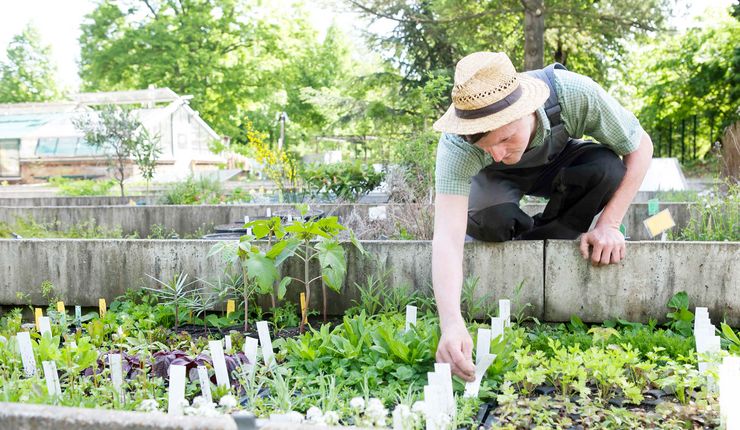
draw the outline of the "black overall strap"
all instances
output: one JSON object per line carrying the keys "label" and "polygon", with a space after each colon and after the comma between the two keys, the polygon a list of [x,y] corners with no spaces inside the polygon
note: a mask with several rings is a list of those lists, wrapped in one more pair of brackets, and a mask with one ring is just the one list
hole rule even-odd
{"label": "black overall strap", "polygon": [[544,109],[550,123],[551,131],[550,139],[554,140],[554,143],[559,146],[558,143],[562,144],[568,141],[570,137],[561,118],[561,108],[554,83],[555,79],[554,74],[555,69],[567,70],[564,66],[559,63],[553,63],[542,69],[527,71],[526,73],[541,80],[547,84],[550,90],[550,94],[545,103]]}

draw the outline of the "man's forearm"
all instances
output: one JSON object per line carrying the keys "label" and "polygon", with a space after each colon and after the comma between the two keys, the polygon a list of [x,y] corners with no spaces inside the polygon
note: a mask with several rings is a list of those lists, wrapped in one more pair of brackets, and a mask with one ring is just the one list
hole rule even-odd
{"label": "man's forearm", "polygon": [[439,315],[441,327],[443,327],[458,320],[461,316],[460,302],[462,279],[462,253],[455,250],[455,247],[443,246],[442,241],[436,238],[433,242],[433,257],[432,261],[433,271],[433,279],[434,293]]}
{"label": "man's forearm", "polygon": [[622,221],[643,180],[651,162],[653,151],[652,143],[648,135],[644,133],[640,145],[637,150],[623,157],[626,170],[624,177],[611,199],[606,206],[602,214],[597,221],[597,225],[605,225],[619,228]]}

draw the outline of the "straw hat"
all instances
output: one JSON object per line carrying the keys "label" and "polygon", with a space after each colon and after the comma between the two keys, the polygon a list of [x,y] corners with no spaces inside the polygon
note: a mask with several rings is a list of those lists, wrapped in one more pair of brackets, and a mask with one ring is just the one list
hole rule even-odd
{"label": "straw hat", "polygon": [[462,135],[471,135],[497,129],[534,111],[544,104],[549,95],[549,87],[545,82],[523,73],[517,73],[508,56],[504,53],[476,52],[465,57],[458,62],[455,70],[454,83],[451,96],[453,103],[444,115],[434,123],[433,127],[436,131]]}

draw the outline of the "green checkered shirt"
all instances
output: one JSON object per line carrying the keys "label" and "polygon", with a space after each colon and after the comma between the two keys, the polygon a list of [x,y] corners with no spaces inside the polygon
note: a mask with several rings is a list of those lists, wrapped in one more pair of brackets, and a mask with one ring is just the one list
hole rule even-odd
{"label": "green checkered shirt", "polygon": [[[586,135],[609,147],[617,154],[621,156],[635,151],[639,146],[643,131],[636,117],[624,108],[598,84],[588,77],[564,70],[556,69],[554,83],[562,110],[561,117],[567,131],[572,138],[580,138]],[[436,158],[435,185],[437,194],[469,195],[471,179],[484,167],[494,162],[490,155],[478,147],[467,143],[460,136],[452,134],[442,134],[438,145]],[[537,111],[537,129],[531,147],[542,145],[550,132],[550,124],[542,105]]]}

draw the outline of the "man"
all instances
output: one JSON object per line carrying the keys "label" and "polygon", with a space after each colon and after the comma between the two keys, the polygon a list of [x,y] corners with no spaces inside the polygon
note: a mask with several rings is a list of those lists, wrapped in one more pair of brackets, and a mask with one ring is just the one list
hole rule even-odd
{"label": "man", "polygon": [[[618,263],[625,255],[625,242],[619,226],[648,169],[652,155],[652,142],[635,117],[589,78],[568,71],[556,64],[541,70],[518,74],[507,56],[503,53],[477,52],[462,59],[456,66],[451,108],[434,124],[434,129],[443,133],[437,149],[435,220],[433,244],[433,282],[442,333],[436,356],[437,361],[450,363],[454,373],[464,379],[473,380],[472,341],[460,312],[463,248],[466,236],[485,241],[501,241],[526,239],[580,239],[580,252],[595,265]],[[519,200],[524,194],[547,197],[549,201],[543,213],[530,217],[519,208]],[[598,142],[579,140],[584,135],[593,136]],[[594,228],[588,230],[598,212],[602,212]]]}

